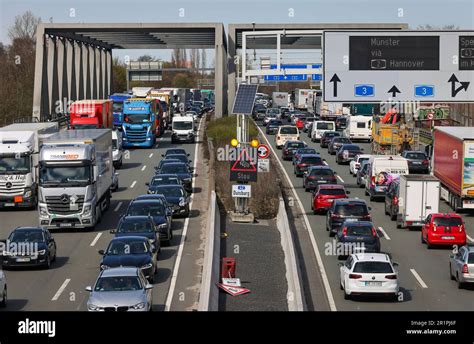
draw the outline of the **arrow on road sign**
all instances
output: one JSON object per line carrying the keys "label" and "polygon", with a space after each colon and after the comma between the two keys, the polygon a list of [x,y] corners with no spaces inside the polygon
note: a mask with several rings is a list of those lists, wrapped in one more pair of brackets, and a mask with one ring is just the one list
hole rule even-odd
{"label": "arrow on road sign", "polygon": [[394,85],[393,85],[387,93],[392,93],[392,97],[396,97],[396,93],[401,93],[399,89]]}
{"label": "arrow on road sign", "polygon": [[337,74],[335,73],[330,80],[330,82],[333,82],[333,97],[337,97],[337,83],[341,81]]}
{"label": "arrow on road sign", "polygon": [[448,83],[451,83],[451,96],[454,97],[462,90],[464,89],[466,92],[470,83],[471,82],[460,82],[461,85],[457,88],[455,87],[457,82],[459,82],[459,81],[455,75],[454,72],[448,81]]}
{"label": "arrow on road sign", "polygon": [[[243,148],[239,157],[235,162],[231,168],[231,171],[236,172],[256,172],[257,170],[255,164],[250,157],[245,148]],[[243,157],[244,153],[246,158],[244,160]]]}
{"label": "arrow on road sign", "polygon": [[218,283],[216,283],[217,286],[225,291],[231,295],[234,296],[242,295],[243,294],[248,293],[251,291],[248,289],[240,287],[230,286]]}

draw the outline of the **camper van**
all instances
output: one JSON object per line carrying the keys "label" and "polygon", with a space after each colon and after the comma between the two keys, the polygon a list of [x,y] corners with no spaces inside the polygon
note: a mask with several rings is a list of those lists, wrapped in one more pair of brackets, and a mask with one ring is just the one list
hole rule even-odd
{"label": "camper van", "polygon": [[372,117],[366,116],[349,116],[347,126],[343,133],[344,136],[351,139],[351,141],[364,140],[370,142],[372,135],[372,131],[371,127],[372,121]]}

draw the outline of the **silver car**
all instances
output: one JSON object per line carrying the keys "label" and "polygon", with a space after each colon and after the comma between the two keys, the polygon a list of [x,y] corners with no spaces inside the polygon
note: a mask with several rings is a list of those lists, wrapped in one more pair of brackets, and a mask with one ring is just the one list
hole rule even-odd
{"label": "silver car", "polygon": [[6,277],[3,271],[1,269],[0,271],[0,307],[6,307],[7,303],[7,284]]}
{"label": "silver car", "polygon": [[456,280],[460,289],[464,287],[468,283],[474,283],[474,246],[463,246],[459,248],[457,253],[450,256],[450,264],[449,262],[450,274],[451,280]]}
{"label": "silver car", "polygon": [[90,311],[152,311],[152,290],[153,286],[149,284],[145,277],[139,268],[131,267],[116,267],[101,271],[93,288],[89,286],[85,289],[91,293],[87,302],[87,309]]}

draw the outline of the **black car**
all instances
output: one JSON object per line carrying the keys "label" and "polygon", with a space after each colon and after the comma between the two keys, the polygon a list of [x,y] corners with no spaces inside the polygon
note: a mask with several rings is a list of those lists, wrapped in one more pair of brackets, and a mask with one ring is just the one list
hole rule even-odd
{"label": "black car", "polygon": [[192,176],[191,172],[189,168],[185,163],[179,162],[172,163],[168,163],[164,164],[161,168],[156,170],[156,174],[176,174],[180,180],[185,190],[190,193],[192,192]]}
{"label": "black car", "polygon": [[152,177],[151,181],[146,183],[146,186],[148,186],[148,191],[146,191],[150,194],[154,194],[155,192],[156,187],[160,185],[173,185],[171,184],[181,185],[181,183],[177,175],[175,174],[159,174]]}
{"label": "black car", "polygon": [[172,212],[167,206],[167,202],[162,200],[132,200],[129,205],[126,212],[126,216],[151,216],[153,219],[157,229],[159,233],[159,239],[167,246],[169,246],[172,239]]}
{"label": "black car", "polygon": [[157,250],[145,237],[137,236],[129,236],[125,237],[117,237],[111,240],[106,250],[100,250],[97,252],[103,256],[102,261],[100,264],[100,270],[123,266],[140,268],[146,278],[152,283],[157,272]]}
{"label": "black car", "polygon": [[260,104],[256,103],[253,108],[252,115],[253,118],[256,119],[257,119],[257,114],[259,110],[262,111],[266,111],[266,107],[262,104]]}
{"label": "black car", "polygon": [[293,155],[296,150],[300,148],[304,148],[308,146],[302,141],[286,141],[282,149],[282,159],[285,160],[292,160]]}
{"label": "black car", "polygon": [[345,257],[355,253],[380,253],[380,238],[372,222],[368,221],[345,221],[337,232],[336,239],[338,246],[345,253],[338,256],[340,257]]}
{"label": "black car", "polygon": [[110,233],[115,235],[115,237],[140,236],[147,238],[159,251],[161,248],[158,229],[156,224],[151,216],[123,216],[119,221],[118,225],[116,230],[111,230]]}
{"label": "black car", "polygon": [[[190,164],[192,161],[193,160],[189,160],[188,156],[184,154],[167,154],[169,155],[165,156],[163,160],[165,161],[174,160],[187,164],[190,170],[192,170],[192,168],[190,165]],[[173,161],[175,162],[177,161]]]}
{"label": "black car", "polygon": [[408,166],[410,174],[428,174],[430,171],[429,165],[431,165],[427,156],[424,152],[414,151],[404,151],[401,156],[408,160]]}
{"label": "black car", "polygon": [[327,148],[332,139],[332,138],[341,136],[342,135],[338,132],[334,131],[328,131],[324,132],[320,140],[320,147],[325,148]]}
{"label": "black car", "polygon": [[51,265],[56,259],[57,247],[54,239],[48,230],[40,227],[16,227],[10,234],[7,240],[2,241],[5,245],[4,250],[0,255],[0,262],[2,262],[4,268],[28,266],[40,266],[49,269]]}
{"label": "black car", "polygon": [[300,158],[301,155],[304,154],[320,154],[314,148],[308,147],[304,147],[306,148],[298,148],[298,149],[294,151],[292,161],[294,165],[295,163],[295,161]]}
{"label": "black car", "polygon": [[159,171],[165,164],[172,163],[180,163],[181,161],[177,159],[167,159],[165,158],[161,160],[160,161],[156,167],[155,166],[155,171]]}
{"label": "black car", "polygon": [[303,187],[305,191],[314,190],[320,184],[337,184],[336,173],[328,166],[311,166],[304,175],[303,180]]}
{"label": "black car", "polygon": [[399,191],[399,180],[394,180],[389,185],[385,195],[385,202],[384,206],[385,214],[390,216],[391,221],[395,221],[397,217],[399,204],[398,205]]}
{"label": "black car", "polygon": [[255,117],[255,120],[259,121],[263,120],[266,116],[266,108],[264,107],[265,108],[258,109]]}
{"label": "black car", "polygon": [[172,205],[168,203],[165,196],[161,194],[144,194],[136,197],[135,200],[160,200],[164,203],[167,208],[169,213],[173,213]]}
{"label": "black car", "polygon": [[297,177],[303,175],[310,167],[315,166],[325,166],[324,161],[319,154],[303,154],[301,155],[300,155],[299,159],[295,161],[294,166],[294,172]]}
{"label": "black car", "polygon": [[278,129],[279,126],[283,125],[283,122],[281,120],[277,119],[271,119],[267,125],[266,128],[266,134],[273,134],[273,135],[277,133]]}
{"label": "black car", "polygon": [[180,215],[185,217],[189,216],[190,212],[190,199],[187,193],[184,188],[180,185],[160,185],[155,189],[155,193],[163,195],[166,199],[167,203],[171,205],[173,211],[173,215]]}
{"label": "black car", "polygon": [[336,162],[337,164],[348,163],[352,160],[353,160],[356,155],[361,154],[363,153],[363,149],[358,146],[359,145],[349,144],[343,144],[339,149],[336,154]]}
{"label": "black car", "polygon": [[328,146],[328,153],[331,155],[337,154],[336,153],[343,144],[352,144],[352,142],[349,138],[343,137],[339,137],[335,136],[337,137],[333,137]]}
{"label": "black car", "polygon": [[347,117],[343,116],[339,116],[341,117],[337,117],[335,121],[335,126],[337,131],[341,131],[347,128]]}
{"label": "black car", "polygon": [[328,209],[326,220],[326,229],[329,233],[330,236],[334,236],[345,221],[371,221],[371,216],[369,213],[370,207],[368,207],[365,201],[360,199],[351,199],[337,199],[333,201],[332,207]]}
{"label": "black car", "polygon": [[186,149],[178,148],[171,148],[166,150],[165,154],[162,155],[162,157],[165,157],[169,155],[176,154],[185,155],[189,156],[191,155],[184,150]]}

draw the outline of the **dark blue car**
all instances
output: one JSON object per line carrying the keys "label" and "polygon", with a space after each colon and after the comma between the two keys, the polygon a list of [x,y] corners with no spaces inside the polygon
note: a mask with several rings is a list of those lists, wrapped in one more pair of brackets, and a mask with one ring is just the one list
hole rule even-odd
{"label": "dark blue car", "polygon": [[159,251],[161,249],[158,230],[151,216],[123,216],[120,220],[116,230],[112,230],[110,234],[115,234],[115,237],[138,236],[146,237]]}
{"label": "dark blue car", "polygon": [[160,185],[181,185],[181,182],[176,174],[159,174],[152,177],[151,181],[146,183],[146,186],[148,186],[148,194],[154,194],[155,192],[156,187]]}
{"label": "dark blue car", "polygon": [[180,185],[161,185],[156,187],[155,194],[160,194],[164,196],[166,200],[172,207],[173,211],[173,215],[181,215],[185,217],[189,216],[190,211],[190,207],[189,203],[190,199],[185,189]]}
{"label": "dark blue car", "polygon": [[165,154],[162,155],[162,157],[165,157],[172,154],[180,154],[190,156],[190,154],[186,152],[186,150],[182,148],[171,148],[166,150]]}
{"label": "dark blue car", "polygon": [[123,266],[124,267],[139,267],[147,279],[152,283],[157,270],[157,250],[145,237],[139,236],[128,236],[124,237],[117,237],[111,240],[106,250],[100,250],[99,253],[104,256],[100,265],[100,270]]}
{"label": "dark blue car", "polygon": [[180,180],[186,192],[191,193],[192,191],[192,175],[187,165],[181,162],[176,162],[174,163],[166,163],[160,168],[156,170],[156,174],[176,174]]}

